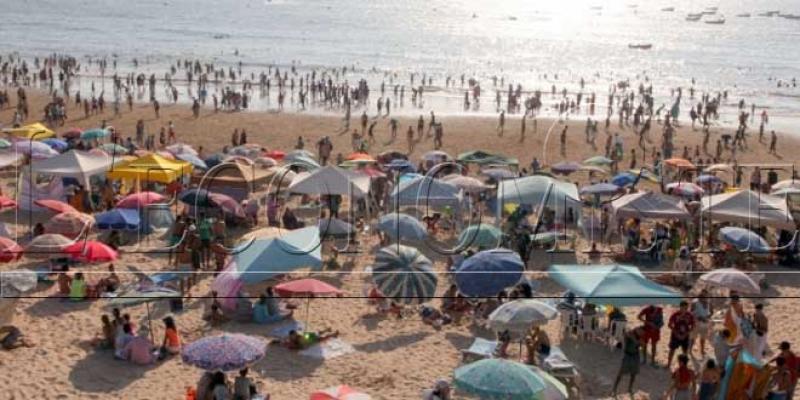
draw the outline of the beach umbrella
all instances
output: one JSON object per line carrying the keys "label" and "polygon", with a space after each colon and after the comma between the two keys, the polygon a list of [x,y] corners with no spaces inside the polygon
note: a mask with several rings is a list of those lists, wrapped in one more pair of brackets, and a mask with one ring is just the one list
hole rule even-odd
{"label": "beach umbrella", "polygon": [[373,157],[366,153],[360,152],[354,152],[345,157],[345,160],[350,161],[358,161],[370,163],[374,163],[377,162]]}
{"label": "beach umbrella", "polygon": [[121,145],[114,143],[104,143],[98,147],[107,153],[107,154],[112,155],[124,155],[129,153],[129,149]]}
{"label": "beach umbrella", "polygon": [[83,131],[80,135],[81,140],[96,140],[104,138],[110,135],[110,131],[107,129],[94,128],[96,129],[91,129]]}
{"label": "beach umbrella", "polygon": [[646,278],[637,267],[622,265],[607,264],[599,265],[552,265],[548,270],[549,278],[573,293],[578,297],[585,298],[587,302],[598,304],[609,304],[617,307],[640,306],[651,304],[671,304],[676,305],[680,303],[682,294]]}
{"label": "beach umbrella", "polygon": [[783,189],[800,189],[800,180],[792,179],[788,179],[790,180],[785,180],[778,182],[771,187],[772,191]]}
{"label": "beach umbrella", "polygon": [[553,173],[557,174],[568,175],[577,171],[581,169],[581,165],[576,162],[560,162],[551,166],[550,169]]}
{"label": "beach umbrella", "polygon": [[627,171],[635,176],[639,176],[640,178],[644,179],[653,183],[659,183],[660,181],[659,177],[649,170],[644,168],[640,169],[632,169]]}
{"label": "beach umbrella", "polygon": [[554,379],[549,379],[544,371],[539,370],[518,362],[497,358],[489,358],[458,367],[454,372],[454,378],[455,386],[458,391],[477,397],[483,400],[565,400],[568,396],[565,386]]}
{"label": "beach umbrella", "polygon": [[245,144],[247,145],[242,145],[234,147],[228,150],[227,154],[229,155],[240,156],[248,158],[254,158],[262,155],[261,147],[254,145],[249,145]]}
{"label": "beach umbrella", "polygon": [[14,150],[20,153],[28,155],[34,158],[49,158],[58,155],[59,153],[44,142],[37,141],[21,140],[12,143]]}
{"label": "beach umbrella", "polygon": [[167,197],[158,193],[150,191],[145,191],[139,192],[127,196],[120,200],[116,205],[117,208],[137,209],[142,208],[155,203],[164,203],[167,201]]}
{"label": "beach umbrella", "polygon": [[397,171],[404,172],[416,172],[416,167],[407,160],[403,159],[393,159],[388,164],[384,164],[384,168]]}
{"label": "beach umbrella", "polygon": [[178,195],[178,200],[190,206],[195,207],[213,207],[214,205],[210,198],[210,192],[205,189],[195,188],[185,190]]}
{"label": "beach umbrella", "polygon": [[339,289],[327,283],[311,278],[291,281],[277,285],[274,288],[276,293],[285,297],[316,297],[330,295],[337,295],[341,293]]}
{"label": "beach umbrella", "polygon": [[166,146],[166,150],[172,153],[176,156],[180,154],[189,154],[194,156],[198,156],[198,152],[191,146],[187,144],[180,143],[176,143],[168,146]]}
{"label": "beach umbrella", "polygon": [[24,254],[29,257],[40,258],[48,258],[52,255],[62,253],[64,248],[74,243],[75,242],[60,234],[52,233],[35,236],[25,247]]}
{"label": "beach umbrella", "polygon": [[792,188],[785,188],[781,189],[775,190],[770,193],[772,196],[785,197],[790,197],[795,198],[800,195],[800,189]]}
{"label": "beach umbrella", "polygon": [[371,398],[368,394],[361,393],[346,385],[340,385],[311,393],[310,400],[370,400]]}
{"label": "beach umbrella", "polygon": [[204,161],[209,168],[211,168],[224,162],[226,155],[222,153],[216,153],[204,159]]}
{"label": "beach umbrella", "polygon": [[210,167],[201,159],[196,155],[188,153],[179,153],[174,156],[178,159],[188,162],[198,169],[206,170]]}
{"label": "beach umbrella", "polygon": [[324,218],[319,220],[319,229],[322,236],[344,236],[352,234],[356,231],[353,225],[340,219],[334,218]]}
{"label": "beach umbrella", "polygon": [[65,150],[69,147],[69,144],[65,141],[61,139],[53,138],[50,138],[42,140],[42,143],[44,143],[51,147],[51,148],[60,152],[64,151]]}
{"label": "beach umbrella", "polygon": [[735,268],[723,268],[708,272],[700,276],[699,281],[709,286],[728,289],[744,294],[760,294],[760,286],[749,276],[744,272]]}
{"label": "beach umbrella", "polygon": [[167,151],[161,150],[159,151],[157,151],[154,153],[165,159],[170,160],[176,160],[176,156],[171,153]]}
{"label": "beach umbrella", "polygon": [[597,155],[599,156],[590,157],[583,161],[583,164],[597,166],[605,166],[613,164],[613,160],[601,155]]}
{"label": "beach umbrella", "polygon": [[55,215],[47,222],[45,224],[45,231],[48,233],[55,233],[74,238],[86,231],[95,223],[94,218],[90,215],[78,212],[66,212]]}
{"label": "beach umbrella", "polygon": [[505,303],[493,311],[488,318],[488,324],[490,328],[496,332],[502,332],[507,331],[519,334],[523,334],[528,332],[532,326],[545,323],[556,318],[559,314],[557,309],[550,305],[538,300],[530,299],[520,299]]}
{"label": "beach umbrella", "polygon": [[668,194],[684,197],[688,197],[693,198],[702,196],[705,192],[701,187],[693,183],[689,182],[674,182],[667,185],[666,186],[667,195]]}
{"label": "beach umbrella", "polygon": [[453,174],[443,177],[442,180],[454,185],[459,188],[469,193],[478,193],[492,188],[479,180],[473,177],[466,176],[458,174]]}
{"label": "beach umbrella", "polygon": [[602,167],[590,165],[583,165],[585,166],[581,166],[580,171],[588,172],[596,174],[604,175],[608,174],[608,171]]}
{"label": "beach umbrella", "polygon": [[395,159],[403,159],[407,161],[408,157],[405,153],[395,150],[387,150],[378,154],[377,159],[382,164],[388,163]]}
{"label": "beach umbrella", "polygon": [[68,254],[74,259],[84,262],[94,263],[99,262],[108,262],[116,260],[119,253],[104,243],[94,240],[89,241],[79,241],[65,248],[64,253]]}
{"label": "beach umbrella", "polygon": [[[247,284],[258,283],[303,267],[310,267],[318,270],[322,265],[319,236],[319,227],[313,226],[304,228],[288,231],[279,232],[275,229],[269,229],[259,230],[247,235],[247,241],[236,247],[232,254],[232,264],[235,264],[235,272],[238,272],[238,279]],[[273,238],[275,233],[280,233]]]}
{"label": "beach umbrella", "polygon": [[399,239],[423,241],[427,236],[427,231],[424,225],[418,220],[412,216],[402,213],[390,213],[379,218],[377,225],[378,230],[385,233],[391,238],[395,240]]}
{"label": "beach umbrella", "polygon": [[734,171],[732,166],[728,164],[713,164],[713,165],[706,167],[703,171],[707,173],[722,172],[731,173],[731,175]]}
{"label": "beach umbrella", "polygon": [[480,248],[494,248],[501,245],[503,237],[502,231],[498,228],[492,225],[481,223],[468,226],[459,236],[458,243],[462,246],[476,246]]}
{"label": "beach umbrella", "polygon": [[406,172],[408,173],[401,173],[398,179],[398,184],[403,184],[404,182],[408,182],[416,180],[418,178],[422,178],[422,175],[417,173],[410,173]]}
{"label": "beach umbrella", "polygon": [[278,150],[271,150],[263,153],[264,156],[277,160],[283,160],[286,155],[286,153],[282,151]]}
{"label": "beach umbrella", "polygon": [[496,296],[500,291],[517,284],[520,280],[525,269],[525,265],[518,253],[503,248],[483,251],[477,253],[465,259],[455,271],[455,281],[461,293],[469,297],[487,297]]}
{"label": "beach umbrella", "polygon": [[599,183],[591,185],[582,187],[580,190],[580,194],[585,195],[608,196],[612,195],[617,194],[621,191],[620,187],[614,184],[608,183]]}
{"label": "beach umbrella", "polygon": [[12,142],[9,141],[5,139],[0,138],[0,149],[7,149],[12,147]]}
{"label": "beach umbrella", "polygon": [[671,158],[664,161],[666,165],[682,169],[695,169],[696,167],[694,164],[687,160],[682,158]]}
{"label": "beach umbrella", "polygon": [[67,203],[57,200],[51,199],[41,199],[39,200],[35,200],[34,203],[36,205],[47,209],[56,213],[75,212],[79,211]]}
{"label": "beach umbrella", "polygon": [[82,134],[83,130],[79,128],[71,128],[61,133],[61,136],[68,139],[76,139],[80,138],[81,134]]}
{"label": "beach umbrella", "polygon": [[698,176],[695,180],[696,184],[708,184],[721,183],[722,181],[720,178],[714,175],[704,175],[706,174]]}
{"label": "beach umbrella", "polygon": [[10,198],[3,195],[0,195],[0,210],[17,207],[17,202],[14,200]]}
{"label": "beach umbrella", "polygon": [[480,174],[487,176],[492,179],[498,181],[506,179],[510,179],[517,178],[518,174],[514,172],[504,168],[489,168],[481,170]]}
{"label": "beach umbrella", "polygon": [[208,197],[211,203],[212,203],[224,211],[224,212],[237,217],[242,218],[246,218],[245,212],[243,208],[240,203],[231,197],[227,195],[219,193],[209,193]]}
{"label": "beach umbrella", "polygon": [[720,240],[736,247],[739,251],[756,252],[765,253],[770,251],[770,247],[766,240],[754,232],[745,228],[735,227],[722,227],[719,232],[719,238]]}
{"label": "beach umbrella", "polygon": [[204,337],[183,347],[181,357],[183,362],[207,371],[218,371],[227,372],[240,370],[247,367],[263,358],[265,354],[267,343],[263,338],[239,334],[226,333],[221,335]]}
{"label": "beach umbrella", "polygon": [[637,175],[633,174],[629,172],[623,172],[616,175],[611,179],[611,183],[619,187],[625,187],[633,184],[637,179]]}
{"label": "beach umbrella", "polygon": [[569,233],[564,232],[560,231],[551,231],[535,234],[531,234],[530,237],[532,244],[542,245],[555,243],[557,241],[569,241],[574,240],[575,236]]}
{"label": "beach umbrella", "polygon": [[362,168],[355,171],[362,174],[363,174],[371,178],[385,178],[387,175],[381,171],[373,167],[365,167],[367,168]]}
{"label": "beach umbrella", "polygon": [[[273,167],[278,165],[278,161],[273,158],[264,156],[260,157],[258,157],[254,160],[255,164],[260,166],[270,168],[268,167]],[[207,159],[206,162],[208,161]]]}
{"label": "beach umbrella", "polygon": [[434,162],[442,162],[447,161],[453,158],[447,153],[443,151],[439,150],[433,150],[427,152],[423,154],[422,159],[423,161]]}
{"label": "beach umbrella", "polygon": [[396,301],[406,304],[421,304],[433,298],[435,294],[437,283],[437,277],[432,266],[432,262],[417,249],[412,247],[397,244],[381,248],[376,255],[375,262],[372,269],[372,281],[383,295]]}
{"label": "beach umbrella", "polygon": [[112,298],[108,304],[108,307],[117,308],[131,307],[142,304],[146,304],[147,315],[151,341],[153,340],[154,335],[152,325],[152,321],[149,303],[156,301],[182,298],[181,292],[155,285],[148,286],[142,286],[130,287],[119,291],[114,298]]}
{"label": "beach umbrella", "polygon": [[8,262],[19,259],[23,252],[23,248],[13,240],[5,237],[0,236],[0,262]]}
{"label": "beach umbrella", "polygon": [[135,230],[139,228],[141,220],[139,213],[137,209],[123,208],[117,208],[101,213],[95,215],[95,220],[97,229],[104,230],[116,229],[117,230]]}

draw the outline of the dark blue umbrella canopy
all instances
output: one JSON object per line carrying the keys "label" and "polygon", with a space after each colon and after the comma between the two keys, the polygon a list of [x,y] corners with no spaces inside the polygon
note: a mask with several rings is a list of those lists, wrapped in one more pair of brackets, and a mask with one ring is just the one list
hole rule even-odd
{"label": "dark blue umbrella canopy", "polygon": [[499,248],[480,252],[464,260],[455,273],[455,280],[460,292],[466,296],[473,297],[488,297],[495,296],[501,291],[518,283],[522,277],[525,267],[524,263],[516,252],[506,249]]}

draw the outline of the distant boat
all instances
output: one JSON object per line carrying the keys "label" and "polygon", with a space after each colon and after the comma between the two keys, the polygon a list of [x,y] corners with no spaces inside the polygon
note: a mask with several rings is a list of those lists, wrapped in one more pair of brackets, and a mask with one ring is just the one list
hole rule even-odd
{"label": "distant boat", "polygon": [[666,7],[661,9],[662,12],[671,12],[675,11],[675,7]]}
{"label": "distant boat", "polygon": [[780,14],[780,11],[766,11],[768,12],[759,13],[758,16],[765,17],[773,17]]}
{"label": "distant boat", "polygon": [[686,21],[689,21],[694,22],[698,21],[702,18],[703,14],[701,13],[691,13],[686,16]]}
{"label": "distant boat", "polygon": [[751,14],[749,13],[744,13],[736,15],[737,17],[742,18],[747,18],[751,17]]}
{"label": "distant boat", "polygon": [[800,15],[786,14],[780,14],[779,16],[786,19],[796,20],[800,20]]}
{"label": "distant boat", "polygon": [[721,16],[717,18],[704,21],[707,24],[711,24],[720,25],[725,23],[726,21],[724,17]]}
{"label": "distant boat", "polygon": [[631,49],[648,50],[652,48],[652,44],[646,43],[648,44],[628,44],[628,48]]}
{"label": "distant boat", "polygon": [[514,16],[510,16],[507,18],[511,21],[516,21],[517,19],[518,18]]}
{"label": "distant boat", "polygon": [[593,6],[589,9],[594,10],[601,10],[604,8],[601,6]]}

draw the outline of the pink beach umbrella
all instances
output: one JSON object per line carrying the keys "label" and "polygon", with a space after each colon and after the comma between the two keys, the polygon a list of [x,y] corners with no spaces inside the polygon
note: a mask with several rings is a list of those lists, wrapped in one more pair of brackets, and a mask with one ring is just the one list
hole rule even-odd
{"label": "pink beach umbrella", "polygon": [[47,233],[54,233],[63,235],[69,238],[75,238],[94,224],[94,219],[92,216],[78,212],[65,212],[56,215],[45,224],[45,229]]}
{"label": "pink beach umbrella", "polygon": [[312,393],[309,400],[371,400],[370,396],[364,393],[359,392],[352,388],[346,385],[341,385],[332,387]]}
{"label": "pink beach umbrella", "polygon": [[686,197],[700,197],[704,195],[704,190],[699,186],[693,183],[689,182],[674,182],[676,183],[671,183],[666,186],[667,193],[677,196]]}
{"label": "pink beach umbrella", "polygon": [[234,199],[224,194],[218,193],[209,193],[209,200],[219,207],[225,212],[240,218],[245,218],[245,213],[243,207]]}
{"label": "pink beach umbrella", "polygon": [[0,236],[0,262],[9,262],[20,258],[23,252],[23,248],[18,244],[11,239]]}
{"label": "pink beach umbrella", "polygon": [[36,205],[47,209],[56,213],[75,212],[79,211],[67,203],[57,200],[51,199],[41,199],[39,200],[35,200],[34,203]]}
{"label": "pink beach umbrella", "polygon": [[117,208],[121,208],[136,209],[145,207],[151,204],[166,202],[167,198],[159,193],[147,191],[140,192],[129,195],[119,201],[116,205]]}
{"label": "pink beach umbrella", "polygon": [[5,196],[1,195],[0,196],[0,210],[17,207],[17,202],[14,200]]}
{"label": "pink beach umbrella", "polygon": [[63,249],[75,242],[60,234],[49,233],[37,236],[25,247],[24,252],[27,257],[38,258],[48,258],[54,255],[61,254],[63,253]]}
{"label": "pink beach umbrella", "polygon": [[107,245],[101,242],[92,240],[94,241],[79,241],[65,248],[64,252],[74,259],[84,262],[94,263],[97,262],[108,262],[116,260],[119,253]]}

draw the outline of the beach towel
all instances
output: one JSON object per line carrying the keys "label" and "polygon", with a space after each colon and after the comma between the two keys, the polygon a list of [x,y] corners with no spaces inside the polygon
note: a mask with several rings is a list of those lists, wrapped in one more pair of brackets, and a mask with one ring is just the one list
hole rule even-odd
{"label": "beach towel", "polygon": [[289,336],[289,332],[293,330],[297,332],[303,332],[304,326],[301,322],[293,320],[285,324],[278,326],[271,330],[269,336],[279,339],[284,339]]}
{"label": "beach towel", "polygon": [[736,400],[749,398],[756,383],[759,373],[762,368],[761,363],[745,350],[741,350],[735,357],[729,357],[725,366],[725,374],[719,391],[718,400]]}
{"label": "beach towel", "polygon": [[304,356],[318,359],[327,360],[332,359],[344,355],[355,352],[353,346],[337,338],[332,338],[324,342],[319,343],[298,353]]}

